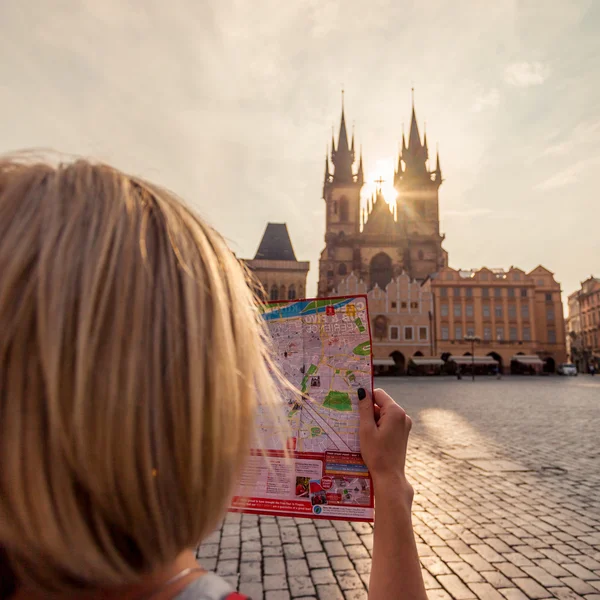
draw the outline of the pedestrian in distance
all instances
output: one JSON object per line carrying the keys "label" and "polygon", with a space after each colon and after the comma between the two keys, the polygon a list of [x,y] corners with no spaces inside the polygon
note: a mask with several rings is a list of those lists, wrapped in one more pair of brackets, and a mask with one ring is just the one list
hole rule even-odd
{"label": "pedestrian in distance", "polygon": [[[87,600],[218,600],[243,598],[221,577],[206,571],[196,560],[194,548],[221,523],[250,448],[259,396],[262,410],[278,418],[283,380],[272,360],[268,336],[242,266],[217,233],[173,195],[159,186],[88,160],[52,164],[24,157],[0,159],[0,523],[0,597],[21,600],[83,598]],[[369,599],[427,600],[411,520],[413,491],[404,471],[411,419],[382,389],[372,393],[358,389],[362,454],[373,478],[377,507]]]}

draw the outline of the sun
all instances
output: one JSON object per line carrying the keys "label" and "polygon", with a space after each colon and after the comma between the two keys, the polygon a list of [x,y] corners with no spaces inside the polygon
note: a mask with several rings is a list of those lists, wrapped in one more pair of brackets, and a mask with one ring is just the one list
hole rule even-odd
{"label": "sun", "polygon": [[[388,204],[392,206],[396,203],[397,192],[394,187],[393,176],[394,174],[395,162],[393,157],[388,157],[381,159],[377,159],[367,171],[365,178],[365,182],[361,192],[361,198],[364,202],[373,195],[380,186],[383,196]],[[383,179],[383,183],[377,183],[379,179]]]}

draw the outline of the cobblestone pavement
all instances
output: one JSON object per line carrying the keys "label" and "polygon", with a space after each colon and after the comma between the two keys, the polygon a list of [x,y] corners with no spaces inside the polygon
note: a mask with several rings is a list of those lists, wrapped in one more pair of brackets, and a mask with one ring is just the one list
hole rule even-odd
{"label": "cobblestone pavement", "polygon": [[[549,378],[519,378],[474,382],[445,379],[381,379],[375,383],[387,389],[415,420],[409,452],[408,473],[415,490],[414,523],[429,600],[516,600],[557,598],[563,600],[600,600],[600,378],[580,377],[571,379]],[[199,560],[207,569],[214,569],[255,600],[281,600],[306,598],[358,600],[367,596],[373,536],[370,524],[274,518],[229,514],[223,526],[198,549]]]}

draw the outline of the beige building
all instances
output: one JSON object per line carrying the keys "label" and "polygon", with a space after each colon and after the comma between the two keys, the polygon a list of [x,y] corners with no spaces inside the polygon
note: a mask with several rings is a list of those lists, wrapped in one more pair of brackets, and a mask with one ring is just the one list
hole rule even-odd
{"label": "beige building", "polygon": [[264,299],[275,300],[297,299],[306,297],[306,281],[310,263],[306,261],[297,261],[286,224],[282,223],[268,223],[254,259],[250,259],[243,261],[254,275],[257,286],[257,290]]}
{"label": "beige building", "polygon": [[488,356],[496,360],[503,372],[536,369],[553,372],[558,365],[566,360],[565,334],[560,284],[556,282],[552,273],[541,266],[528,273],[512,266],[508,271],[484,268],[470,271],[458,271],[447,266],[431,277],[431,287],[434,298],[435,330],[434,355],[471,355],[472,343],[463,339],[468,336],[477,336],[481,340],[475,344],[475,356]]}
{"label": "beige building", "polygon": [[582,334],[580,311],[580,304],[579,300],[580,290],[577,290],[568,296],[568,314],[565,325],[566,331],[566,346],[568,358],[577,368],[580,373],[587,368],[585,364],[584,355],[584,342]]}
{"label": "beige building", "polygon": [[[572,343],[572,351],[578,364],[581,371],[587,371],[593,365],[597,371],[600,367],[600,278],[591,276],[583,282],[580,289],[568,298],[574,297],[573,303],[569,302],[569,320],[573,322],[573,329],[576,323],[579,327],[579,336],[573,336]],[[579,306],[575,308],[575,298]],[[577,343],[574,347],[573,342]]]}
{"label": "beige building", "polygon": [[377,284],[371,289],[352,272],[340,284],[332,295],[349,295],[362,294],[367,295],[373,347],[374,367],[394,367],[403,374],[413,358],[430,357],[433,353],[433,300],[429,281],[422,284],[414,280],[404,273],[392,279],[383,290]]}

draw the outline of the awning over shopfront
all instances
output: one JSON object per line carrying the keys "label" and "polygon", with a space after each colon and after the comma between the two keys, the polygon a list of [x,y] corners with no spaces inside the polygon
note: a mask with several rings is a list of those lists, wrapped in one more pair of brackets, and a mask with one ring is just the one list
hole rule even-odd
{"label": "awning over shopfront", "polygon": [[524,365],[533,366],[543,366],[544,362],[537,356],[533,355],[517,355],[512,357],[511,361],[516,361]]}
{"label": "awning over shopfront", "polygon": [[443,366],[444,361],[436,357],[414,357],[410,359],[412,363],[418,366]]}
{"label": "awning over shopfront", "polygon": [[447,360],[453,362],[459,365],[470,365],[474,364],[479,366],[484,365],[497,365],[498,361],[490,356],[452,356]]}
{"label": "awning over shopfront", "polygon": [[376,366],[396,366],[396,365],[395,361],[391,358],[386,358],[382,359],[373,359],[373,365]]}

